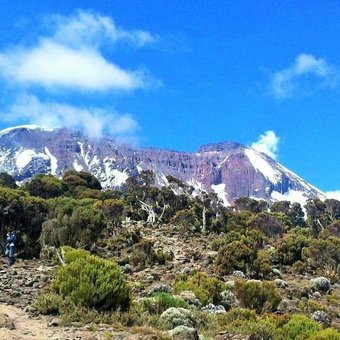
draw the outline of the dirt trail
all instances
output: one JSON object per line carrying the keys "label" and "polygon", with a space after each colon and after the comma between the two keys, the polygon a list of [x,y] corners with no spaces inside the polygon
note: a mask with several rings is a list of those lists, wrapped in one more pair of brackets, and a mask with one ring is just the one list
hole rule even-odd
{"label": "dirt trail", "polygon": [[37,339],[41,340],[50,339],[105,339],[102,336],[93,334],[92,332],[71,328],[53,327],[53,321],[46,317],[31,318],[28,314],[18,307],[1,304],[0,307],[0,320],[2,328],[0,328],[0,339],[11,339],[15,340],[24,339]]}

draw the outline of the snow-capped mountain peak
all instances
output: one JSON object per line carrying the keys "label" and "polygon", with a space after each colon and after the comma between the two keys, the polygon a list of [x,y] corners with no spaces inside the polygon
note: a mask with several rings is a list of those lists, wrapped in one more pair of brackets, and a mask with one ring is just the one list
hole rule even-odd
{"label": "snow-capped mountain peak", "polygon": [[79,132],[62,129],[48,130],[33,125],[25,125],[6,129],[0,132],[0,170],[10,173],[19,182],[27,180],[39,173],[50,173],[59,177],[67,170],[71,169],[88,171],[96,176],[105,188],[121,186],[129,176],[138,176],[142,170],[152,170],[156,173],[157,185],[169,185],[165,176],[170,175],[178,178],[194,187],[195,191],[202,190],[216,193],[225,205],[231,204],[239,197],[247,196],[270,201],[277,200],[292,200],[303,204],[309,198],[317,197],[324,198],[323,193],[283,166],[268,156],[249,147],[233,142],[209,144],[200,147],[197,153],[180,152],[148,148],[133,148],[126,145],[117,144],[113,139],[92,140]]}

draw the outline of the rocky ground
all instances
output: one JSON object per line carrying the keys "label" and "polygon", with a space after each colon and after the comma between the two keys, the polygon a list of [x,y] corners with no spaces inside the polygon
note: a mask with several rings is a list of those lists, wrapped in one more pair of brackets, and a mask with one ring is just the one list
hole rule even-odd
{"label": "rocky ground", "polygon": [[105,325],[91,325],[84,327],[63,327],[60,320],[55,317],[49,317],[35,314],[32,308],[32,304],[38,296],[46,290],[56,267],[43,262],[39,260],[18,260],[13,267],[7,267],[5,258],[0,258],[0,264],[1,268],[0,273],[0,339],[13,340],[28,339],[49,340],[58,339],[72,340],[79,339],[91,340],[94,339],[119,339],[130,340],[145,339],[145,336],[126,333]]}
{"label": "rocky ground", "polygon": [[[89,325],[85,327],[64,327],[58,318],[36,315],[32,308],[32,304],[40,294],[46,291],[57,267],[41,260],[18,260],[13,267],[7,267],[5,258],[0,258],[0,339],[155,339],[159,337],[152,335],[131,334],[107,325]],[[212,240],[209,236],[195,235],[186,236],[174,231],[171,226],[151,227],[136,225],[135,228],[142,228],[142,238],[154,240],[154,248],[173,255],[172,259],[163,265],[155,265],[138,271],[133,268],[126,272],[126,276],[133,286],[134,300],[145,296],[157,285],[172,285],[177,275],[194,269],[204,271],[213,276],[213,265],[216,255],[210,245]],[[309,300],[325,307],[328,314],[333,315],[330,326],[340,329],[339,311],[340,306],[336,304],[330,306],[327,302],[327,295],[311,291],[313,277],[309,275],[293,275],[287,269],[281,268],[271,278],[276,284],[283,298],[282,308],[287,312],[293,313],[301,311],[302,306],[308,306]],[[247,339],[247,337],[227,334],[222,334],[215,339]],[[332,285],[332,294],[336,296],[340,295],[340,285]],[[222,281],[235,280],[236,276],[219,277]],[[123,257],[127,255],[124,249],[121,255]]]}

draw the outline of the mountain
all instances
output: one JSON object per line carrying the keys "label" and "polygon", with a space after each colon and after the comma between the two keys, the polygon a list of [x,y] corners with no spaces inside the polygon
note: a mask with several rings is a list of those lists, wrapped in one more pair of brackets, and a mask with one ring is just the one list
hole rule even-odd
{"label": "mountain", "polygon": [[50,174],[61,176],[67,170],[71,169],[88,171],[97,177],[105,188],[120,187],[129,176],[137,176],[143,170],[153,170],[156,175],[157,185],[167,185],[167,175],[171,175],[191,185],[197,190],[214,191],[226,205],[232,204],[237,198],[245,196],[273,201],[278,200],[290,200],[304,204],[308,198],[324,198],[323,193],[283,166],[266,155],[251,148],[235,142],[227,142],[203,145],[196,153],[181,152],[151,148],[136,148],[115,142],[115,139],[105,138],[98,140],[94,140],[77,131],[63,129],[48,130],[32,125],[27,125],[10,128],[0,131],[0,172],[7,172],[13,176],[17,182],[22,182],[31,178],[39,173]]}

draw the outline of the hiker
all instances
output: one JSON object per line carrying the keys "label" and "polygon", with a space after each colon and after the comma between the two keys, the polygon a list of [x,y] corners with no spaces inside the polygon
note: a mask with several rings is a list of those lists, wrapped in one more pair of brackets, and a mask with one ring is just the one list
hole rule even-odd
{"label": "hiker", "polygon": [[10,227],[8,232],[7,234],[6,245],[6,249],[5,254],[8,258],[8,266],[12,266],[13,265],[15,261],[16,249],[18,238],[18,232],[14,230]]}

